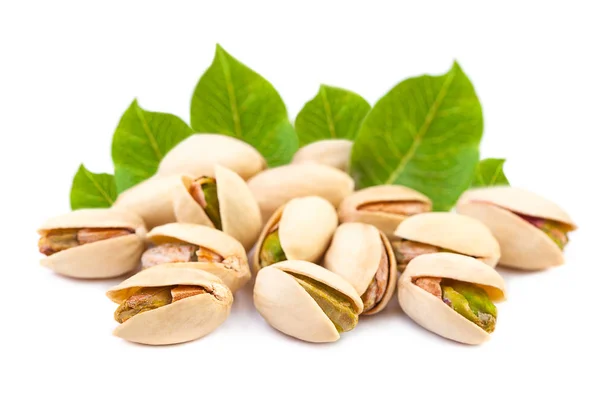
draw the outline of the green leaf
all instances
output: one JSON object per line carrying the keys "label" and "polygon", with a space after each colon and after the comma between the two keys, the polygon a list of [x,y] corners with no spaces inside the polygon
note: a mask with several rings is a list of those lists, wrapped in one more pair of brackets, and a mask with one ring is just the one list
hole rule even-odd
{"label": "green leaf", "polygon": [[93,173],[87,170],[82,163],[73,179],[70,197],[70,201],[72,210],[84,208],[107,208],[111,206],[117,197],[117,193],[114,175],[103,173]]}
{"label": "green leaf", "polygon": [[355,140],[351,160],[351,173],[359,188],[382,184],[401,184],[422,192],[432,199],[435,210],[447,210],[452,207],[462,192],[469,187],[479,158],[479,145],[483,131],[483,119],[481,107],[473,86],[458,64],[454,63],[453,67],[443,76],[424,75],[401,82],[377,102],[365,119]]}
{"label": "green leaf", "polygon": [[311,100],[305,104],[295,120],[295,126],[301,146],[320,140],[331,139],[354,139],[364,118],[371,108],[367,101],[356,93],[339,88],[321,85],[318,94]]}
{"label": "green leaf", "polygon": [[263,155],[271,167],[288,163],[298,147],[298,140],[293,128],[289,121],[285,105],[274,87],[265,79],[230,55],[221,47],[217,45],[215,56],[212,64],[202,76],[195,89],[191,103],[191,124],[195,131],[213,133],[219,133],[235,137],[252,145]]}
{"label": "green leaf", "polygon": [[506,160],[504,159],[489,158],[480,161],[477,166],[473,180],[470,187],[483,187],[488,186],[509,185],[509,182],[503,171],[503,166]]}
{"label": "green leaf", "polygon": [[115,168],[116,185],[119,193],[136,184],[152,176],[156,171],[160,162],[167,152],[181,141],[191,135],[192,130],[185,122],[175,115],[164,113],[146,111],[139,106],[135,99],[121,118],[113,137],[112,148],[112,157]]}

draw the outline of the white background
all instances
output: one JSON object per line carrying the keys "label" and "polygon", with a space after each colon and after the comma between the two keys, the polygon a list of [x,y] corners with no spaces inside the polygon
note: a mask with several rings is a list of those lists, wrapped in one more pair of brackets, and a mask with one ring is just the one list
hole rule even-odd
{"label": "white background", "polygon": [[[304,398],[433,399],[547,398],[598,399],[598,247],[598,146],[600,102],[599,15],[592,2],[446,2],[324,2],[213,2],[84,1],[2,1],[0,8],[0,78],[2,294],[0,398],[234,398]],[[236,296],[231,317],[216,332],[201,340],[183,345],[156,348],[130,344],[112,336],[114,305],[103,294],[115,281],[79,281],[58,276],[38,265],[36,228],[45,218],[68,211],[71,179],[81,161],[94,172],[111,171],[110,142],[118,120],[135,96],[145,109],[175,113],[189,122],[189,101],[197,79],[211,62],[216,42],[271,81],[287,103],[291,119],[323,83],[355,90],[372,103],[398,82],[412,75],[444,73],[456,58],[473,81],[484,108],[485,126],[482,155],[508,158],[506,172],[514,186],[521,186],[544,195],[563,206],[580,225],[567,249],[565,266],[541,273],[521,273],[499,270],[507,280],[509,300],[499,306],[499,323],[491,341],[479,347],[462,346],[426,332],[400,313],[395,297],[383,314],[363,318],[356,329],[334,344],[315,345],[293,340],[271,329],[253,309],[250,286]]]}

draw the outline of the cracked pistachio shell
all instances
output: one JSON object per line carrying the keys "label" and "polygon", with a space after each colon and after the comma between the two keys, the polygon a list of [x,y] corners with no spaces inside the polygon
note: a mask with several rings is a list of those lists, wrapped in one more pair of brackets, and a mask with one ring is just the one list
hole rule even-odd
{"label": "cracked pistachio shell", "polygon": [[237,240],[222,232],[206,226],[182,223],[172,223],[157,227],[148,232],[147,239],[156,245],[167,242],[180,241],[200,246],[208,249],[218,254],[224,258],[236,258],[239,262],[238,268],[234,268],[230,265],[225,265],[221,263],[198,262],[182,263],[173,263],[173,265],[179,265],[201,269],[211,273],[222,279],[225,284],[234,292],[247,283],[251,276],[245,249]]}
{"label": "cracked pistachio shell", "polygon": [[421,326],[439,335],[455,341],[470,344],[480,344],[490,339],[490,334],[455,311],[441,300],[413,283],[414,279],[420,277],[435,277],[452,279],[478,285],[485,290],[493,302],[505,300],[505,288],[503,279],[496,271],[485,264],[470,257],[449,253],[436,253],[418,256],[410,262],[398,281],[398,299],[401,307],[408,316]]}
{"label": "cracked pistachio shell", "polygon": [[[250,250],[259,236],[262,225],[262,219],[259,207],[253,195],[245,181],[236,173],[220,165],[214,166],[222,227],[222,231],[236,239],[243,245],[246,250]],[[178,222],[193,223],[213,227],[214,226],[202,207],[197,203],[189,192],[193,179],[187,175],[180,178],[181,186],[173,194],[173,206],[175,217]]]}
{"label": "cracked pistachio shell", "polygon": [[500,246],[490,230],[481,222],[468,216],[445,212],[431,212],[411,216],[399,225],[393,234],[397,237],[436,246],[469,256],[476,257],[489,266],[495,267],[500,257]]}
{"label": "cracked pistachio shell", "polygon": [[339,217],[341,222],[361,222],[373,225],[383,232],[383,233],[391,238],[396,227],[407,217],[402,215],[377,211],[359,210],[358,208],[364,204],[382,202],[400,202],[404,201],[411,202],[421,202],[427,205],[430,211],[432,203],[428,197],[421,193],[405,186],[397,185],[380,185],[363,189],[355,192],[344,199],[339,208]]}
{"label": "cracked pistachio shell", "polygon": [[476,189],[465,192],[457,204],[457,212],[477,219],[486,225],[492,232],[500,244],[501,250],[500,265],[527,270],[535,270],[544,269],[560,265],[564,263],[563,251],[544,232],[514,213],[557,221],[565,224],[574,230],[576,226],[567,213],[554,203],[540,196],[522,189],[509,187],[495,187],[491,188]]}
{"label": "cracked pistachio shell", "polygon": [[295,261],[283,261],[261,269],[257,276],[253,296],[256,309],[269,324],[276,329],[286,334],[308,342],[332,342],[338,340],[340,336],[334,324],[305,289],[288,272],[307,277],[322,283],[346,295],[351,301],[357,314],[361,314],[363,307],[362,300],[351,284],[332,272],[310,262],[294,260]]}
{"label": "cracked pistachio shell", "polygon": [[381,300],[371,309],[364,314],[371,315],[383,310],[391,298],[395,289],[397,281],[397,268],[394,252],[387,237],[374,226],[361,223],[344,223],[336,229],[330,246],[324,258],[324,267],[345,279],[356,289],[357,293],[362,296],[373,280],[379,268],[383,250],[382,245],[385,249],[389,265],[389,273],[385,292]]}
{"label": "cracked pistachio shell", "polygon": [[148,229],[171,222],[175,222],[175,215],[173,209],[173,193],[184,190],[181,176],[177,176],[159,177],[155,176],[134,186],[121,193],[113,205],[113,209],[125,209],[140,215],[144,221]]}
{"label": "cracked pistachio shell", "polygon": [[189,175],[194,177],[207,176],[215,177],[214,166],[219,164],[235,172],[245,180],[250,178],[267,167],[266,161],[259,152],[250,145],[236,138],[218,134],[201,133],[192,135],[181,142],[168,152],[158,166],[157,176],[180,175]]}
{"label": "cracked pistachio shell", "polygon": [[134,230],[134,234],[107,239],[85,244],[55,253],[40,260],[40,264],[53,270],[62,275],[78,278],[106,278],[119,276],[131,271],[137,267],[144,248],[144,238],[146,231],[143,221],[135,214],[129,212],[112,209],[80,209],[48,220],[38,229],[38,233],[42,234],[55,229],[84,228],[126,228]]}
{"label": "cracked pistachio shell", "polygon": [[354,187],[354,183],[350,176],[339,170],[328,166],[308,163],[288,165],[265,170],[251,179],[248,184],[261,209],[263,221],[267,221],[276,210],[282,205],[294,198],[308,196],[320,196],[327,200],[336,208],[343,199],[351,193]]}
{"label": "cracked pistachio shell", "polygon": [[352,141],[345,139],[331,139],[327,140],[323,140],[311,143],[300,148],[295,154],[292,160],[292,164],[313,163],[325,165],[338,169],[345,172],[349,170],[350,155],[353,143]]}
{"label": "cracked pistachio shell", "polygon": [[256,249],[253,255],[253,267],[255,272],[260,271],[259,255],[266,237],[274,226],[278,224],[280,244],[288,260],[302,260],[312,262],[318,261],[324,253],[329,245],[332,236],[338,224],[337,214],[333,206],[321,197],[312,196],[293,199],[282,206],[274,213],[265,226],[257,242]]}
{"label": "cracked pistachio shell", "polygon": [[227,286],[217,277],[207,272],[201,270],[183,267],[177,264],[164,264],[140,272],[116,286],[110,289],[107,293],[108,298],[114,302],[120,304],[141,288],[177,285],[189,285],[202,287],[211,293],[195,295],[152,310],[137,314],[118,326],[112,333],[116,336],[134,342],[152,345],[161,345],[185,342],[200,338],[210,333],[225,321],[229,314],[233,300],[231,292]]}

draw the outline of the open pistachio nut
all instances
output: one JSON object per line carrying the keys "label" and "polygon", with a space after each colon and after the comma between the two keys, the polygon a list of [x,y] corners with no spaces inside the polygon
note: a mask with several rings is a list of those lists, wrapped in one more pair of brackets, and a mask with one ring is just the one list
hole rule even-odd
{"label": "open pistachio nut", "polygon": [[106,278],[119,276],[134,269],[138,266],[140,256],[144,248],[144,237],[146,230],[143,221],[135,214],[112,209],[81,209],[48,220],[37,230],[41,237],[38,243],[39,251],[47,257],[40,260],[41,265],[45,266],[62,275],[79,278]]}
{"label": "open pistachio nut", "polygon": [[408,316],[423,327],[443,337],[467,344],[480,344],[488,340],[496,325],[497,310],[493,302],[504,300],[504,281],[496,271],[480,261],[470,257],[449,253],[438,253],[419,256],[410,262],[398,282],[398,299],[401,307]]}
{"label": "open pistachio nut", "polygon": [[416,215],[409,217],[398,226],[394,233],[395,238],[390,240],[394,249],[399,269],[403,270],[408,263],[418,255],[442,252],[457,253],[478,259],[491,267],[495,267],[500,257],[500,246],[490,230],[482,223],[473,218],[462,215],[446,212],[430,212]]}
{"label": "open pistachio nut", "polygon": [[266,161],[259,152],[250,145],[238,139],[226,135],[202,133],[192,135],[179,143],[168,152],[159,164],[157,175],[162,176],[176,175],[205,176],[214,177],[214,165],[221,165],[233,171],[246,180],[266,168]]}
{"label": "open pistachio nut", "polygon": [[257,203],[244,180],[234,172],[219,165],[214,166],[215,177],[202,176],[195,179],[187,176],[181,177],[182,186],[177,190],[173,192],[173,207],[176,221],[204,225],[221,230],[239,241],[247,250],[251,249],[259,235],[262,225],[262,221],[259,207]]}
{"label": "open pistachio nut", "polygon": [[379,229],[390,238],[397,226],[407,217],[432,210],[432,202],[428,197],[412,189],[398,185],[382,185],[367,188],[357,191],[344,199],[339,208],[339,217],[341,222],[361,222],[373,225]]}
{"label": "open pistachio nut", "polygon": [[234,292],[247,283],[251,276],[246,253],[244,248],[237,240],[222,232],[206,226],[181,223],[173,223],[156,227],[148,233],[147,238],[151,245],[142,255],[141,260],[143,269],[167,263],[185,263],[185,266],[205,270],[217,276]]}
{"label": "open pistachio nut", "polygon": [[308,196],[320,196],[327,200],[336,208],[343,199],[351,193],[354,187],[354,182],[347,174],[337,169],[328,166],[316,164],[293,164],[265,170],[248,181],[248,185],[259,205],[263,217],[263,221],[267,221],[278,208],[293,198]]}
{"label": "open pistachio nut", "polygon": [[392,296],[397,284],[397,270],[396,261],[393,250],[386,236],[372,225],[360,223],[344,223],[336,229],[330,246],[325,255],[324,262],[325,267],[348,281],[361,296],[364,306],[364,315],[374,314],[384,309]]}
{"label": "open pistachio nut", "polygon": [[353,143],[351,140],[343,139],[329,139],[314,142],[304,146],[296,152],[292,160],[292,164],[315,163],[329,166],[345,172],[349,171],[349,164],[351,151]]}
{"label": "open pistachio nut", "polygon": [[274,328],[286,334],[308,342],[332,342],[339,339],[340,333],[352,330],[358,322],[358,317],[363,309],[363,304],[358,294],[351,284],[332,272],[310,262],[294,260],[296,261],[284,261],[262,269],[257,276],[253,294],[255,307],[264,319]]}
{"label": "open pistachio nut", "polygon": [[509,187],[494,187],[466,191],[460,199],[456,208],[459,213],[478,219],[490,229],[500,244],[501,251],[500,264],[505,266],[528,270],[539,270],[564,264],[563,250],[568,241],[568,233],[578,228],[567,213],[554,203],[540,196],[522,189]]}
{"label": "open pistachio nut", "polygon": [[224,322],[230,313],[233,297],[228,287],[217,277],[207,272],[197,269],[182,267],[178,264],[167,264],[142,271],[109,290],[106,295],[119,306],[114,314],[114,318],[120,325],[113,331],[114,335],[129,341],[152,345],[161,345],[179,343],[193,340],[207,335]]}
{"label": "open pistachio nut", "polygon": [[257,242],[253,258],[253,268],[255,272],[269,265],[286,260],[300,260],[315,262],[320,259],[329,245],[332,236],[337,226],[338,221],[336,212],[332,205],[322,198],[315,196],[309,196],[293,199],[282,206],[274,213],[265,226]]}

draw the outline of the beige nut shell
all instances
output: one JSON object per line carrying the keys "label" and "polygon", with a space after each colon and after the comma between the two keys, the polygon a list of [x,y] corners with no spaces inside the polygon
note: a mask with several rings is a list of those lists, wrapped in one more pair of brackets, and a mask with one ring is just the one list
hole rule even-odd
{"label": "beige nut shell", "polygon": [[272,216],[264,227],[258,240],[253,256],[253,266],[255,273],[260,269],[259,256],[265,239],[273,227],[278,224],[280,244],[288,260],[302,260],[312,262],[318,261],[324,253],[329,245],[332,236],[338,224],[337,213],[333,206],[323,198],[316,196],[309,196],[293,199],[278,209]]}
{"label": "beige nut shell", "polygon": [[[246,250],[250,250],[258,237],[262,226],[262,219],[259,207],[246,183],[239,175],[225,167],[215,164],[214,169],[217,186],[217,195],[219,202],[222,230],[239,241]],[[192,178],[184,175],[181,179],[181,189],[173,193],[173,204],[175,217],[178,222],[192,223],[214,227],[204,210],[193,198],[189,192],[189,188],[193,182]]]}
{"label": "beige nut shell", "polygon": [[368,315],[374,314],[384,309],[393,295],[397,282],[397,269],[395,256],[389,241],[385,235],[372,225],[360,223],[345,223],[336,228],[331,244],[324,257],[324,267],[347,280],[356,290],[362,296],[372,282],[379,267],[382,254],[382,243],[385,249],[389,264],[389,273],[387,286],[382,300],[363,314]]}
{"label": "beige nut shell", "polygon": [[182,267],[177,264],[167,264],[142,271],[109,290],[106,295],[114,302],[120,304],[141,287],[154,287],[176,285],[187,285],[200,286],[212,292],[189,297],[159,308],[141,313],[120,324],[112,333],[116,336],[134,342],[152,345],[161,345],[185,342],[200,338],[210,333],[225,321],[229,314],[233,300],[232,294],[219,278],[207,272],[196,269]]}
{"label": "beige nut shell", "polygon": [[402,222],[394,232],[394,236],[409,240],[437,246],[466,255],[479,258],[483,263],[495,268],[500,257],[500,245],[488,227],[476,219],[463,215],[446,212],[431,212],[419,214],[409,217]]}
{"label": "beige nut shell", "polygon": [[436,253],[418,256],[410,262],[398,282],[398,299],[401,307],[408,316],[421,326],[439,335],[458,342],[469,344],[480,344],[490,339],[488,333],[455,311],[441,300],[414,284],[413,279],[419,277],[436,277],[447,278],[476,284],[486,290],[492,301],[500,301],[505,299],[505,288],[503,279],[496,271],[485,264],[470,257],[449,253]]}
{"label": "beige nut shell", "polygon": [[257,310],[266,321],[274,328],[286,334],[308,342],[332,342],[338,340],[340,335],[332,322],[312,298],[293,277],[285,272],[291,272],[311,278],[323,283],[345,294],[354,303],[356,312],[360,314],[363,308],[362,301],[351,284],[335,274],[317,265],[308,262],[295,260],[296,261],[284,261],[262,269],[257,276],[254,291],[254,303]]}
{"label": "beige nut shell", "polygon": [[149,241],[155,244],[159,244],[175,240],[197,245],[209,249],[225,258],[236,258],[239,262],[239,269],[234,269],[227,265],[220,263],[199,262],[181,263],[175,263],[172,265],[179,265],[201,269],[211,273],[222,279],[225,284],[234,292],[247,283],[251,276],[245,249],[238,241],[221,231],[206,226],[182,223],[172,223],[157,227],[150,231],[147,236]]}
{"label": "beige nut shell", "polygon": [[410,188],[399,185],[380,185],[363,189],[355,192],[344,199],[339,208],[339,217],[341,222],[361,222],[373,225],[383,232],[386,236],[391,237],[397,227],[406,217],[402,215],[374,211],[358,210],[359,207],[365,204],[375,202],[410,201],[417,201],[422,202],[428,205],[430,210],[432,204],[431,200],[423,194]]}
{"label": "beige nut shell", "polygon": [[314,142],[304,146],[296,152],[292,160],[292,164],[313,163],[325,165],[347,172],[349,169],[350,156],[353,143],[351,140],[343,139],[329,139]]}
{"label": "beige nut shell", "polygon": [[351,193],[354,187],[354,183],[350,176],[340,170],[324,165],[307,163],[288,165],[274,168],[263,171],[251,179],[248,184],[259,205],[263,217],[263,221],[267,221],[278,208],[293,198],[316,195],[325,198],[336,208],[343,199]]}
{"label": "beige nut shell", "polygon": [[501,250],[500,265],[527,270],[540,270],[565,264],[562,250],[542,231],[513,212],[535,217],[558,221],[576,229],[576,225],[566,213],[555,204],[537,195],[522,189],[507,187],[490,188],[470,190],[461,197],[456,207],[457,212],[477,219],[486,225],[493,233],[500,244]]}
{"label": "beige nut shell", "polygon": [[267,167],[266,161],[259,152],[250,145],[238,139],[225,135],[206,133],[192,135],[178,144],[167,153],[160,163],[157,172],[157,176],[182,175],[189,175],[194,177],[207,176],[215,177],[214,165],[219,164],[235,172],[245,180],[250,178]]}
{"label": "beige nut shell", "polygon": [[49,268],[62,275],[77,278],[93,279],[114,277],[122,275],[133,270],[138,266],[140,257],[144,248],[144,238],[146,231],[144,224],[140,217],[132,213],[120,210],[108,209],[81,209],[48,220],[38,229],[38,233],[43,234],[54,229],[83,228],[126,228],[135,230],[135,234],[121,236],[82,245],[55,253],[40,260],[41,265]]}

